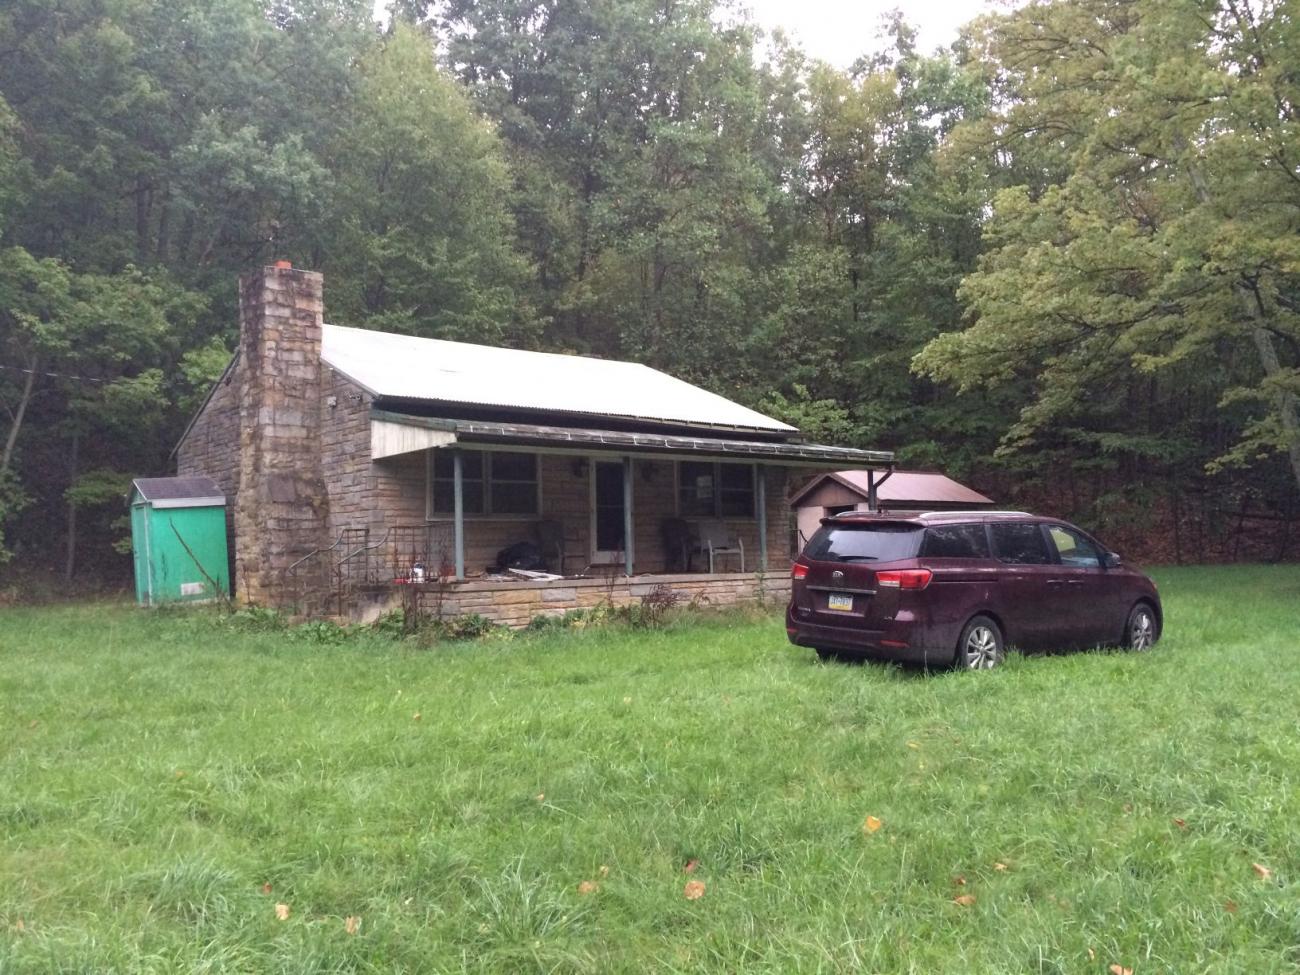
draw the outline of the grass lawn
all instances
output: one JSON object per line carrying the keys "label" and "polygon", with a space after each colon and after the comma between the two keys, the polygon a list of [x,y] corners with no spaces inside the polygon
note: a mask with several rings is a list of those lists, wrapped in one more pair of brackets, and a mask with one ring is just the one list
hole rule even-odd
{"label": "grass lawn", "polygon": [[[208,615],[148,614],[117,605],[3,611],[0,626],[0,973],[358,971],[1105,973],[1113,963],[1141,972],[1300,972],[1300,566],[1162,570],[1169,631],[1155,651],[1016,658],[994,673],[925,675],[882,666],[825,665],[788,645],[776,616],[685,625],[654,632],[602,629],[464,643],[426,652],[374,637],[336,645],[217,626]],[[689,881],[703,883],[703,897],[686,899]]]}

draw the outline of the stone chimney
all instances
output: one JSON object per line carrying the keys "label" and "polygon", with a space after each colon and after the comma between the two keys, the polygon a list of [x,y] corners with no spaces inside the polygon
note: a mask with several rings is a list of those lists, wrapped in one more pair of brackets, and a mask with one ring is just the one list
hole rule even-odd
{"label": "stone chimney", "polygon": [[323,309],[322,275],[297,269],[282,261],[240,279],[240,465],[235,517],[236,595],[261,605],[280,605],[288,601],[291,583],[286,574],[291,564],[327,544],[328,501],[321,459],[321,352]]}

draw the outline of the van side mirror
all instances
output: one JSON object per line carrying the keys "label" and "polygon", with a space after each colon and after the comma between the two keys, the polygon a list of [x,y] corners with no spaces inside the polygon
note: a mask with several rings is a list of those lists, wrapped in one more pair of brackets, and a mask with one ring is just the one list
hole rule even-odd
{"label": "van side mirror", "polygon": [[1102,558],[1102,564],[1104,568],[1110,569],[1120,567],[1123,563],[1119,554],[1111,551],[1107,551]]}

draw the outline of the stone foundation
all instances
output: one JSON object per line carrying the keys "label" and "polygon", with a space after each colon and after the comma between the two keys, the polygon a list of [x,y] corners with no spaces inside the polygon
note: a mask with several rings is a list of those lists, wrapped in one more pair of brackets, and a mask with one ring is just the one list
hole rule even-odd
{"label": "stone foundation", "polygon": [[693,603],[706,609],[761,603],[781,607],[789,600],[791,584],[788,575],[765,575],[757,573],[719,573],[572,579],[540,581],[480,581],[420,586],[418,597],[421,611],[443,619],[476,614],[508,627],[522,628],[537,616],[561,616],[570,610],[589,609],[605,603],[621,606],[636,603],[660,585],[667,586],[680,595],[679,606]]}

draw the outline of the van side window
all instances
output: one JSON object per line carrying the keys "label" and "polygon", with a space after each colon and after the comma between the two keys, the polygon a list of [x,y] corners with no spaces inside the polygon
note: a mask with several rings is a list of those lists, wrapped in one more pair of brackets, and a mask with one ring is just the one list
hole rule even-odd
{"label": "van side window", "polygon": [[921,557],[965,559],[988,559],[990,554],[983,524],[969,524],[931,527],[927,529],[921,553]]}
{"label": "van side window", "polygon": [[1093,568],[1100,567],[1101,557],[1096,547],[1088,540],[1077,533],[1063,526],[1049,525],[1048,532],[1056,549],[1060,563],[1067,566]]}
{"label": "van side window", "polygon": [[1031,565],[1048,564],[1052,561],[1039,523],[1007,522],[1005,523],[994,523],[990,526],[995,552],[998,559],[1006,563]]}

